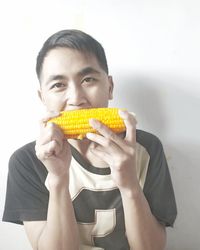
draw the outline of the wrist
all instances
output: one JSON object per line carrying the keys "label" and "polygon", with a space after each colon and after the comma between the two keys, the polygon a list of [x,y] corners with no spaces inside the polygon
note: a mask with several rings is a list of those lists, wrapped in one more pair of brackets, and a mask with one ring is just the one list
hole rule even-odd
{"label": "wrist", "polygon": [[65,190],[69,185],[69,173],[66,173],[63,175],[58,176],[51,173],[48,173],[48,177],[47,179],[48,183],[49,191],[52,190],[54,190],[59,189],[59,190],[64,188]]}
{"label": "wrist", "polygon": [[135,200],[139,198],[137,197],[140,197],[143,192],[139,184],[139,183],[133,187],[129,188],[121,188],[120,191],[122,198],[122,199],[125,198],[133,199]]}

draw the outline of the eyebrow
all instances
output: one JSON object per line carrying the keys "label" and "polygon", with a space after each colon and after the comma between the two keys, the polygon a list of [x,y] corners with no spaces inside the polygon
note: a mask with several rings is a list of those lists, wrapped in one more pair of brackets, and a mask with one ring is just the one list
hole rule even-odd
{"label": "eyebrow", "polygon": [[[82,77],[88,74],[100,74],[101,72],[97,70],[92,67],[88,67],[81,69],[77,74],[77,76]],[[59,74],[55,75],[50,75],[47,81],[46,80],[47,85],[52,81],[60,80],[64,80],[67,78],[63,75]]]}
{"label": "eyebrow", "polygon": [[52,75],[48,78],[47,83],[47,84],[51,82],[52,81],[59,80],[63,80],[66,78],[62,75],[58,75],[60,74],[56,75]]}
{"label": "eyebrow", "polygon": [[100,74],[101,72],[92,67],[87,67],[82,69],[76,74],[79,76],[83,76],[89,74]]}

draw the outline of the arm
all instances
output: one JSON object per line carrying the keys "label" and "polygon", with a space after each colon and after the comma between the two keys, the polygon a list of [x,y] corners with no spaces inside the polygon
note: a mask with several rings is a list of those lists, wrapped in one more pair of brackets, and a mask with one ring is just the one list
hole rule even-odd
{"label": "arm", "polygon": [[39,250],[56,250],[58,249],[63,250],[74,249],[78,249],[78,245],[79,241],[77,235],[78,235],[77,231],[75,218],[71,200],[68,190],[65,186],[54,185],[49,188],[50,195],[49,198],[49,204],[48,208],[47,221],[38,222],[40,221],[32,222],[24,222],[25,229],[27,233],[29,239],[33,248]]}
{"label": "arm", "polygon": [[134,191],[134,194],[130,194],[121,193],[125,217],[125,221],[126,231],[129,243],[132,248],[137,250],[159,250],[164,249],[166,241],[166,236],[165,227],[158,222],[151,212],[149,205],[140,187],[138,187],[138,190]]}
{"label": "arm", "polygon": [[45,125],[42,122],[41,127],[41,134],[36,143],[36,153],[38,157],[44,164],[48,171],[47,183],[49,191],[49,199],[47,221],[38,222],[24,222],[25,228],[33,249],[42,250],[77,250],[79,246],[78,232],[73,208],[71,198],[69,192],[69,168],[71,160],[71,154],[69,144],[64,138],[64,136],[57,126],[53,124]]}
{"label": "arm", "polygon": [[92,119],[91,124],[101,135],[92,134],[88,133],[87,138],[99,144],[93,151],[94,154],[103,159],[108,163],[111,169],[111,173],[112,177],[119,189],[121,193],[125,217],[125,223],[127,236],[131,249],[138,250],[160,250],[164,249],[166,238],[165,228],[157,221],[151,212],[149,205],[140,187],[136,174],[136,157],[135,153],[136,149],[136,121],[134,117],[127,112],[122,112],[121,116],[124,120],[126,127],[126,137],[123,139],[118,136],[97,120]]}

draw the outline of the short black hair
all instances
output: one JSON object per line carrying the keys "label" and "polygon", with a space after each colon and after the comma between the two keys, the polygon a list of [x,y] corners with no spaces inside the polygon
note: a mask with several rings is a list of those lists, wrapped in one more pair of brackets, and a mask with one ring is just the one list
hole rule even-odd
{"label": "short black hair", "polygon": [[73,49],[78,50],[84,53],[90,53],[94,55],[98,61],[102,69],[108,74],[108,68],[107,61],[104,49],[100,43],[92,37],[84,32],[79,30],[71,29],[67,30],[62,30],[55,33],[48,38],[43,45],[37,57],[36,67],[36,71],[38,79],[40,79],[40,77],[42,69],[43,62],[45,57],[50,50],[59,47],[64,47]]}

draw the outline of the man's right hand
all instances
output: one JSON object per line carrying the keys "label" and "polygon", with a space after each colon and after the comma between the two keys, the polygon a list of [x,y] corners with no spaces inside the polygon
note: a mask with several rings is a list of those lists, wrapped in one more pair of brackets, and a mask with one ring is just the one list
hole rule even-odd
{"label": "man's right hand", "polygon": [[49,190],[49,196],[47,218],[46,220],[28,221],[23,221],[25,228],[27,234],[33,249],[47,250],[64,249],[79,249],[79,235],[71,197],[69,190],[69,169],[71,161],[71,153],[70,146],[64,135],[59,127],[52,123],[48,123],[49,119],[59,115],[59,113],[49,113],[41,121],[40,130],[40,134],[36,142],[35,148],[38,159],[44,164],[48,171],[47,182],[47,187]]}
{"label": "man's right hand", "polygon": [[49,119],[50,119],[59,115],[59,113],[49,112],[40,122],[40,133],[39,137],[36,141],[36,147],[35,145],[36,154],[39,160],[44,164],[47,169],[49,173],[48,176],[56,180],[60,181],[67,178],[68,181],[70,162],[71,164],[71,153],[70,146],[63,133],[60,128],[56,125],[52,123],[47,123]]}

